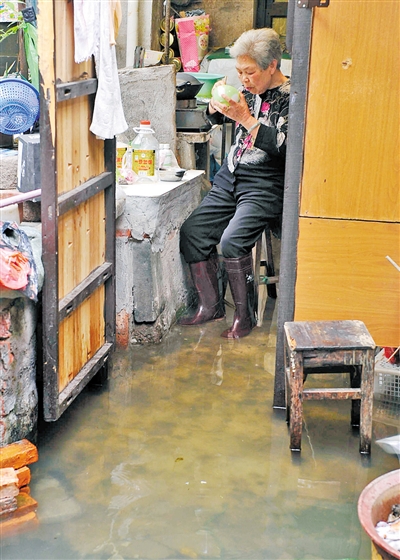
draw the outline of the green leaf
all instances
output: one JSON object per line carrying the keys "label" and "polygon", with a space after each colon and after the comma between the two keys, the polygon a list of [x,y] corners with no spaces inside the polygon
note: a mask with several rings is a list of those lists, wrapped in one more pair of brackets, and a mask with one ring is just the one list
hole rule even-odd
{"label": "green leaf", "polygon": [[30,23],[26,23],[23,28],[24,34],[24,43],[27,62],[30,73],[31,82],[33,86],[37,89],[39,89],[39,76],[38,61],[37,38],[37,28]]}

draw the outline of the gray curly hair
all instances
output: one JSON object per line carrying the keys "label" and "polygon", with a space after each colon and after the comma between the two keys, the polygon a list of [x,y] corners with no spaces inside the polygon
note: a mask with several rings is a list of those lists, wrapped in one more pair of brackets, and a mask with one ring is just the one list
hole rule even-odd
{"label": "gray curly hair", "polygon": [[277,60],[279,69],[282,55],[282,50],[278,35],[272,28],[261,28],[259,29],[252,29],[242,33],[230,49],[230,56],[234,58],[241,56],[249,56],[256,62],[258,66],[264,70],[270,65],[273,60]]}

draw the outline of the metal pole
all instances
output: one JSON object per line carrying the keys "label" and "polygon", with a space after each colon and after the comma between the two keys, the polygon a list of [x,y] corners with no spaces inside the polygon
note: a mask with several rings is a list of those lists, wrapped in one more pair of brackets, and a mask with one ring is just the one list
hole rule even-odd
{"label": "metal pole", "polygon": [[312,10],[301,8],[296,5],[292,14],[293,18],[293,36],[291,41],[292,65],[288,141],[285,178],[280,271],[279,278],[279,289],[276,354],[274,395],[273,408],[285,408],[284,325],[285,321],[293,321],[295,305],[294,298],[296,273],[298,225],[299,189],[302,174],[306,107],[307,97],[307,85],[312,23]]}
{"label": "metal pole", "polygon": [[165,0],[164,5],[165,3],[165,43],[164,47],[165,59],[165,64],[169,64],[169,53],[170,41],[169,43],[170,35],[170,21],[171,5],[171,1],[169,0]]}

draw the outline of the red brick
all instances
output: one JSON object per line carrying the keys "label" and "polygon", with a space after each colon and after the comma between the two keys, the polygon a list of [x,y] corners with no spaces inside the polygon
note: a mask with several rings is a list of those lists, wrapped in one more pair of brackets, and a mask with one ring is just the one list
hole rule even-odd
{"label": "red brick", "polygon": [[10,338],[11,334],[9,330],[11,326],[11,317],[10,312],[8,309],[1,312],[0,313],[0,339],[5,339]]}
{"label": "red brick", "polygon": [[123,310],[117,314],[116,319],[116,344],[121,348],[127,348],[129,343],[129,314],[124,310]]}
{"label": "red brick", "polygon": [[23,440],[10,444],[0,448],[0,468],[11,467],[18,469],[29,464],[36,462],[38,459],[38,452],[36,446],[26,439]]}

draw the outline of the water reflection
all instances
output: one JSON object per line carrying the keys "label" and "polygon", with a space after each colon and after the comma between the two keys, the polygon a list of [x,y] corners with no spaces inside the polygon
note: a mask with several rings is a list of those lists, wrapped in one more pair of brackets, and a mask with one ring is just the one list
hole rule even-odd
{"label": "water reflection", "polygon": [[[364,486],[374,478],[399,466],[397,459],[373,444],[371,458],[362,457],[358,451],[358,434],[350,427],[350,404],[343,401],[306,403],[304,410],[305,422],[302,454],[290,454],[288,431],[283,412],[272,410],[275,339],[275,311],[271,306],[266,310],[270,315],[261,328],[242,340],[230,341],[219,338],[222,322],[199,327],[185,328],[175,327],[161,345],[117,352],[107,389],[86,390],[57,423],[45,425],[38,443],[40,461],[32,467],[31,493],[38,501],[40,526],[35,530],[2,541],[2,560],[13,559],[166,559],[201,558],[234,560],[370,558],[370,543],[357,521],[357,499]],[[382,414],[374,423],[374,440],[395,434],[399,424]]]}

